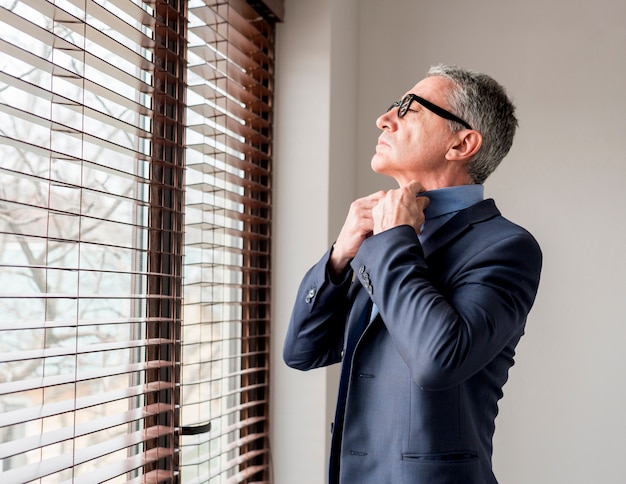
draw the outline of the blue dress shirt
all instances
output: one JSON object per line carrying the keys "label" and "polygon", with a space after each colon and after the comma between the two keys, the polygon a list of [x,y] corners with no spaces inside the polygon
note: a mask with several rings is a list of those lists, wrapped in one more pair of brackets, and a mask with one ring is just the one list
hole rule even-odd
{"label": "blue dress shirt", "polygon": [[430,205],[424,210],[425,222],[419,235],[420,243],[425,240],[440,227],[458,212],[471,206],[483,200],[484,196],[484,185],[472,184],[437,189],[420,193],[418,196],[427,196],[430,200]]}

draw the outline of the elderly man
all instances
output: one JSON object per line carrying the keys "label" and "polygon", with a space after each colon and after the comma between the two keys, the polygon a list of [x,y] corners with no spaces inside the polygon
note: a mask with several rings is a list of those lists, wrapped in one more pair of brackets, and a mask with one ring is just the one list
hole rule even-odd
{"label": "elderly man", "polygon": [[342,366],[330,457],[330,484],[496,484],[491,463],[493,433],[498,401],[538,288],[542,256],[537,242],[526,230],[503,218],[492,199],[483,199],[483,183],[510,150],[517,124],[514,107],[501,86],[488,76],[451,66],[431,67],[428,74],[376,121],[381,131],[371,164],[373,171],[395,178],[400,188],[378,192],[354,201],[335,243],[306,274],[299,289],[284,346],[284,359],[290,367],[307,370],[341,362]]}

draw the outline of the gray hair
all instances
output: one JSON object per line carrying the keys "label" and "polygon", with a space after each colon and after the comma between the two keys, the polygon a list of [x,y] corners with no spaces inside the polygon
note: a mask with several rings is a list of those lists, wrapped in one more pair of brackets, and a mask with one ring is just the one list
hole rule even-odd
{"label": "gray hair", "polygon": [[[508,97],[504,88],[488,75],[467,70],[454,66],[448,66],[440,64],[430,68],[427,76],[438,76],[446,78],[453,82],[456,87],[449,92],[448,101],[450,110],[467,122],[482,135],[482,146],[478,152],[470,161],[467,166],[467,171],[473,183],[482,184],[495,169],[508,152],[512,144],[518,122],[515,113],[515,106]],[[456,122],[448,121],[453,131],[460,131],[464,127]]]}

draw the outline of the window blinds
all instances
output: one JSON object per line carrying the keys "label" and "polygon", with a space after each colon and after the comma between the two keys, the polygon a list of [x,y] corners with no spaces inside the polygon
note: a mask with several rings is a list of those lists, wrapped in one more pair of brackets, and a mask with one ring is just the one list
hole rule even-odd
{"label": "window blinds", "polygon": [[[180,0],[0,0],[0,215],[0,483],[39,481],[53,482],[269,482],[268,385],[271,182],[271,125],[273,58],[273,23],[260,16],[261,2]],[[184,326],[182,308],[183,255],[185,259]]]}
{"label": "window blinds", "polygon": [[176,305],[181,299],[170,281],[182,278],[175,265],[181,255],[182,224],[182,142],[175,126],[182,126],[182,102],[169,102],[183,92],[176,49],[184,23],[177,2],[113,0],[0,0],[0,295],[0,482],[26,482],[48,476],[56,482],[164,481],[175,474],[176,350]]}
{"label": "window blinds", "polygon": [[182,420],[188,426],[211,424],[207,433],[182,437],[181,473],[185,482],[235,483],[269,482],[268,407],[268,379],[270,275],[271,165],[271,143],[273,71],[273,26],[245,1],[227,1],[194,0],[189,2],[189,41],[186,222],[183,343]]}

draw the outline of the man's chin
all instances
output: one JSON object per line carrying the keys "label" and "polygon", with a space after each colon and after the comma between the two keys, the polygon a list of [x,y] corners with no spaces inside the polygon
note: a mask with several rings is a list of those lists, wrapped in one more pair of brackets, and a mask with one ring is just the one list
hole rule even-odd
{"label": "man's chin", "polygon": [[380,155],[376,153],[371,159],[370,164],[371,169],[376,173],[380,174],[384,174],[383,169],[384,171],[384,161],[380,156]]}

